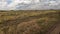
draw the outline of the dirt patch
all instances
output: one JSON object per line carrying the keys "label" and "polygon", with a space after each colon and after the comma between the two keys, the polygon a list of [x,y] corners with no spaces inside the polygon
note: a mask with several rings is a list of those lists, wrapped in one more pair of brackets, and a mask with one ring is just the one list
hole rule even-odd
{"label": "dirt patch", "polygon": [[56,27],[57,28],[53,29],[54,30],[49,33],[51,34],[60,34],[60,24],[56,25]]}
{"label": "dirt patch", "polygon": [[48,34],[60,34],[60,23],[58,23],[54,25],[45,33]]}

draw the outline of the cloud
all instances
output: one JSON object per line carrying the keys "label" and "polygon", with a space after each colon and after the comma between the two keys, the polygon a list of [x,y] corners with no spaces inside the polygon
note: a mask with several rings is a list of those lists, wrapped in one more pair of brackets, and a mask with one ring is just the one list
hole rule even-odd
{"label": "cloud", "polygon": [[17,10],[27,9],[25,10],[30,9],[40,9],[38,10],[44,9],[48,9],[55,8],[60,9],[59,7],[60,7],[59,3],[60,5],[60,0],[55,1],[53,0],[47,0],[49,1],[45,0],[47,1],[43,0],[42,1],[38,0],[1,0],[3,1],[0,0],[0,10],[15,10],[19,9]]}
{"label": "cloud", "polygon": [[7,4],[10,4],[12,1],[13,0],[6,0]]}
{"label": "cloud", "polygon": [[7,8],[7,2],[0,2],[0,9],[4,9]]}
{"label": "cloud", "polygon": [[60,4],[55,1],[51,1],[50,0],[49,5],[54,5],[52,6],[56,5]]}

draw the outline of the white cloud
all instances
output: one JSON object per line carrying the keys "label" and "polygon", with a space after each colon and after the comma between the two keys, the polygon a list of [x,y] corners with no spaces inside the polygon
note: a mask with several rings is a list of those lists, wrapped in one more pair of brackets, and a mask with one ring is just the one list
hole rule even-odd
{"label": "white cloud", "polygon": [[7,7],[7,2],[0,2],[0,9],[6,9]]}
{"label": "white cloud", "polygon": [[15,9],[17,5],[22,3],[25,4],[30,4],[32,2],[30,1],[26,0],[28,1],[22,0],[15,0],[13,1],[12,2],[12,3],[8,5],[9,9]]}
{"label": "white cloud", "polygon": [[12,3],[8,5],[9,9],[15,9],[18,4],[23,5],[20,3],[26,4],[27,5],[32,3],[32,2],[38,3],[39,1],[39,0],[36,2],[36,0],[16,0],[12,1]]}
{"label": "white cloud", "polygon": [[[0,2],[0,10],[4,9],[2,10],[6,9],[9,10],[7,9],[12,10],[18,9],[15,7],[19,6],[18,7],[20,10],[21,8],[24,9],[44,9],[45,8],[46,9],[50,8],[52,5],[54,9],[56,5],[57,7],[60,3],[60,0],[54,1],[45,1],[43,0],[41,3],[40,0],[10,0],[12,1],[9,5],[7,1],[8,0],[3,0],[1,1]],[[33,5],[32,6],[32,4],[33,4]],[[24,8],[24,7],[25,7],[26,8]],[[19,7],[20,7],[20,8],[19,8]],[[42,7],[43,7],[43,8],[42,8]]]}
{"label": "white cloud", "polygon": [[60,4],[55,1],[51,1],[50,0],[49,5],[57,5]]}

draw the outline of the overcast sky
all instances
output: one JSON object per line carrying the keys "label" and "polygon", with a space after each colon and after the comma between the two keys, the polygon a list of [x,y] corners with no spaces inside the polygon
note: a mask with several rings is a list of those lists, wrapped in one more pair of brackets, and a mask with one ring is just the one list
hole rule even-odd
{"label": "overcast sky", "polygon": [[49,9],[60,9],[60,0],[0,0],[0,10],[36,10]]}

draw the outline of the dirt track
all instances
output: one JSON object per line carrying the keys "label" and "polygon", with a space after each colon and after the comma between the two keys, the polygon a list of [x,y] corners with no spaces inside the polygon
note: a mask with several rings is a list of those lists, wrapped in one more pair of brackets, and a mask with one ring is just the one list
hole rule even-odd
{"label": "dirt track", "polygon": [[60,33],[60,24],[59,24],[54,28],[56,29],[52,29],[54,30],[49,33],[51,34],[60,34],[59,31]]}
{"label": "dirt track", "polygon": [[58,23],[54,25],[45,33],[48,34],[60,34],[60,23]]}

